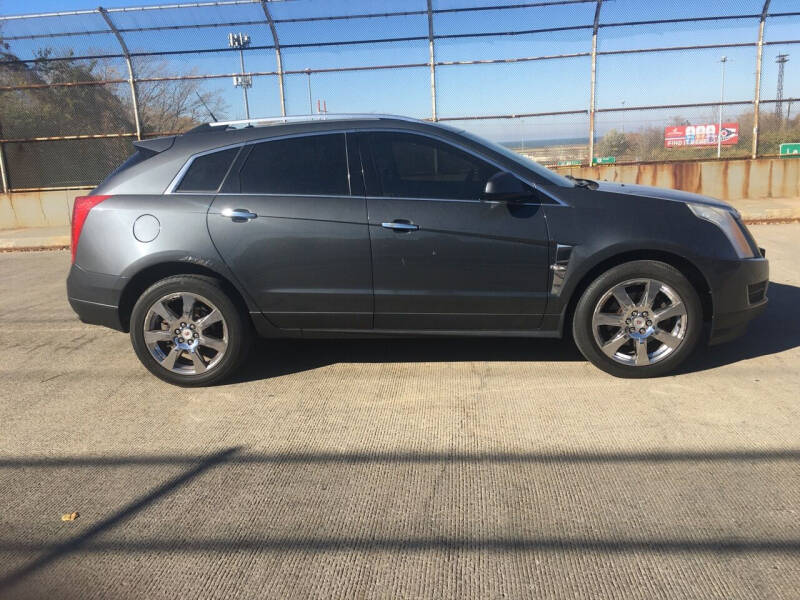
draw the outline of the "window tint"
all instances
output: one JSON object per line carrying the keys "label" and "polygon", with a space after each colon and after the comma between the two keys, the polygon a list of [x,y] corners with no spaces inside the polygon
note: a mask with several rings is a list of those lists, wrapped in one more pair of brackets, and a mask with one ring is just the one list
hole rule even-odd
{"label": "window tint", "polygon": [[211,153],[196,157],[191,164],[177,188],[177,191],[201,191],[214,192],[219,188],[225,175],[239,148],[233,148]]}
{"label": "window tint", "polygon": [[348,195],[347,163],[344,134],[329,134],[325,135],[307,136],[264,142],[255,145],[240,172],[240,188],[242,193],[294,194],[323,195]]}
{"label": "window tint", "polygon": [[153,156],[157,153],[147,150],[138,149],[105,178],[107,180],[121,172],[136,165]]}
{"label": "window tint", "polygon": [[479,199],[489,178],[500,170],[469,154],[442,142],[412,134],[378,132],[369,134],[371,149],[380,192],[384,196],[395,197],[475,200]]}

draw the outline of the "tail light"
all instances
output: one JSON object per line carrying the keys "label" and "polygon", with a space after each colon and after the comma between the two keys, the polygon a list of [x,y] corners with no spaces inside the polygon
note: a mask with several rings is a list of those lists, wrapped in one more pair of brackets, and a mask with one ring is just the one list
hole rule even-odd
{"label": "tail light", "polygon": [[83,226],[88,215],[91,209],[111,196],[105,195],[96,195],[94,196],[84,196],[76,197],[74,203],[71,227],[71,255],[73,264],[75,261],[77,247]]}

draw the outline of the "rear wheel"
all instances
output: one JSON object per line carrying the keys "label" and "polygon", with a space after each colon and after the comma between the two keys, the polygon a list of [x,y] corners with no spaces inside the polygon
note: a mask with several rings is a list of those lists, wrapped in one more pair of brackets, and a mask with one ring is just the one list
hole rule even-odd
{"label": "rear wheel", "polygon": [[241,312],[227,294],[218,280],[198,275],[178,275],[159,281],[146,290],[136,303],[131,316],[131,339],[135,352],[145,367],[158,377],[170,383],[185,386],[209,385],[221,381],[232,373],[245,358],[251,337],[249,326]]}
{"label": "rear wheel", "polygon": [[691,354],[699,339],[702,328],[702,309],[697,292],[688,280],[674,267],[658,261],[633,261],[610,269],[589,285],[577,304],[573,325],[574,338],[578,347],[586,358],[601,369],[616,376],[634,378],[658,376],[670,372]]}

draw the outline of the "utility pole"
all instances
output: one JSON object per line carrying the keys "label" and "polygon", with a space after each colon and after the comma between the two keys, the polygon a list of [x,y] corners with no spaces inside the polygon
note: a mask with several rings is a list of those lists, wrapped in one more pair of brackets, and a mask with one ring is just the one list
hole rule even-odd
{"label": "utility pole", "polygon": [[784,71],[786,62],[790,59],[788,54],[778,54],[775,61],[778,65],[777,91],[776,94],[776,107],[775,112],[779,127],[782,123],[783,117],[782,103],[783,105],[784,79]]}
{"label": "utility pole", "polygon": [[720,60],[721,66],[721,89],[719,110],[717,134],[717,158],[719,159],[721,156],[722,130],[722,115],[724,99],[725,73],[725,69],[728,58],[723,55]]}
{"label": "utility pole", "polygon": [[240,75],[233,76],[233,82],[235,87],[241,87],[243,91],[243,97],[246,119],[250,120],[250,115],[247,89],[252,87],[252,77],[245,74],[245,69],[243,49],[248,47],[251,41],[249,35],[240,33],[228,33],[229,47],[238,49],[240,56]]}

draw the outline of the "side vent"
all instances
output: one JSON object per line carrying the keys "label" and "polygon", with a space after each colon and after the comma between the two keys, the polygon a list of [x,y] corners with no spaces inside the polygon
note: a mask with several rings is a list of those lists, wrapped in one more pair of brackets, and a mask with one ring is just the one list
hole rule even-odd
{"label": "side vent", "polygon": [[555,250],[555,254],[554,261],[550,268],[553,274],[550,293],[553,295],[559,294],[566,276],[569,261],[574,246],[557,244]]}

